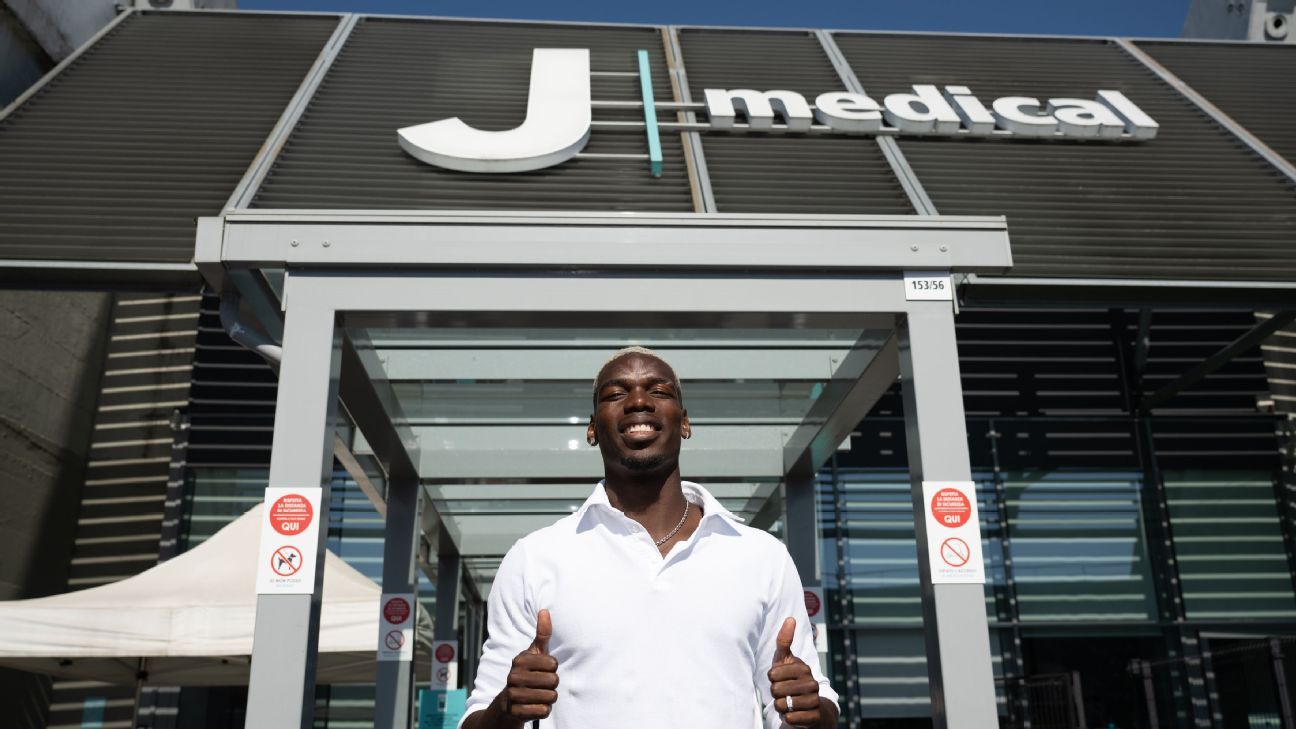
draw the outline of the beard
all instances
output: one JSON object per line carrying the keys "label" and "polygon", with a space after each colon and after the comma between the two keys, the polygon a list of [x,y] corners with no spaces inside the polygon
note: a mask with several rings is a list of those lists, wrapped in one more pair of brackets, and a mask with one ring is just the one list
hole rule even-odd
{"label": "beard", "polygon": [[621,461],[622,466],[629,470],[643,472],[652,471],[657,469],[666,463],[666,458],[663,454],[642,456],[631,453],[622,456]]}

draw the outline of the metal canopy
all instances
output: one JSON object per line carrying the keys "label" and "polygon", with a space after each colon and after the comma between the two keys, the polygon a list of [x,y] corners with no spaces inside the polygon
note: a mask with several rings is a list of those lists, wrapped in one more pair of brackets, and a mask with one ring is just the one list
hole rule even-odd
{"label": "metal canopy", "polygon": [[[282,270],[283,354],[270,473],[271,485],[329,483],[340,414],[359,431],[342,450],[352,461],[381,465],[386,492],[385,592],[413,590],[414,553],[437,565],[437,635],[455,637],[461,577],[467,571],[469,593],[485,593],[501,556],[516,538],[568,514],[584,499],[601,470],[596,453],[583,444],[594,373],[612,351],[632,342],[652,346],[676,363],[695,430],[682,459],[686,477],[705,482],[727,506],[766,528],[783,513],[783,535],[805,584],[819,584],[815,481],[817,470],[899,375],[906,393],[919,549],[924,550],[920,481],[969,479],[951,301],[908,301],[905,272],[1002,272],[1012,265],[1005,224],[998,218],[622,214],[311,212],[238,212],[199,221],[195,261],[213,287],[242,290],[253,310],[267,311],[266,270]],[[979,727],[993,724],[996,711],[981,585],[931,585],[925,598],[933,697],[940,727]],[[301,595],[260,596],[248,713],[249,727],[310,725],[317,599]],[[411,671],[402,661],[379,670],[377,726],[408,727]],[[409,541],[415,525],[436,559]]]}

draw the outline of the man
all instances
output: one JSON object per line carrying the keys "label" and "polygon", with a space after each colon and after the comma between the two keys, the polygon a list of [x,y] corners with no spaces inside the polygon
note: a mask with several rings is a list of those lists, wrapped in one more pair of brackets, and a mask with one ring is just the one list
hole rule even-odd
{"label": "man", "polygon": [[679,447],[692,433],[678,378],[669,365],[650,350],[635,347],[618,351],[597,374],[587,440],[600,448],[606,477],[577,512],[518,541],[502,561],[489,598],[489,633],[462,729],[517,729],[534,720],[565,729],[748,729],[755,719],[754,694],[762,698],[766,727],[837,727],[837,697],[819,670],[799,577],[784,546],[768,533],[743,526],[701,486],[680,480]]}

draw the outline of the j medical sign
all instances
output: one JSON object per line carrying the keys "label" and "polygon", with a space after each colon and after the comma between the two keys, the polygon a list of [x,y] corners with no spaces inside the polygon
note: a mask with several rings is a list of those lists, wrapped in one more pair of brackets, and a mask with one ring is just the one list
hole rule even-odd
{"label": "j medical sign", "polygon": [[[874,135],[1013,137],[1039,139],[1146,140],[1156,137],[1158,124],[1120,91],[1097,89],[1092,98],[1006,96],[983,102],[967,85],[951,84],[913,84],[911,90],[879,97],[845,91],[824,92],[812,100],[791,90],[704,89],[707,132],[748,131]],[[454,117],[397,130],[400,145],[415,158],[440,167],[468,172],[507,173],[541,169],[559,164],[577,155],[587,144],[593,123],[589,49],[534,49],[527,110],[523,124],[508,131],[481,131]],[[661,169],[658,127],[646,52],[638,52],[645,127],[655,174]]]}

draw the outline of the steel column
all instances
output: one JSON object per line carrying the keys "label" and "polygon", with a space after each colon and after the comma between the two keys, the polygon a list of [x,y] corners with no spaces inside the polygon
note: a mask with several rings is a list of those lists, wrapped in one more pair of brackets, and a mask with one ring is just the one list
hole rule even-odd
{"label": "steel column", "polygon": [[[382,589],[384,593],[415,593],[417,599],[417,579],[415,554],[420,534],[420,485],[417,479],[408,474],[398,478],[392,478],[388,485],[384,536]],[[414,719],[414,661],[412,655],[410,660],[379,661],[377,665],[377,682],[375,698],[375,729],[409,729]]]}
{"label": "steel column", "polygon": [[922,487],[923,480],[968,481],[971,476],[953,313],[951,302],[910,302],[908,315],[899,327],[900,367],[913,498],[929,680],[934,729],[983,729],[999,726],[983,586],[974,584],[931,584]]}
{"label": "steel column", "polygon": [[340,364],[340,336],[332,309],[303,306],[288,309],[285,326],[284,354],[278,391],[269,480],[270,486],[322,486],[324,491],[319,510],[318,558],[313,595],[258,595],[249,685],[246,726],[250,729],[312,728],[320,612],[322,597],[325,547],[328,533],[329,488],[333,462],[332,455]]}
{"label": "steel column", "polygon": [[[461,557],[456,551],[441,549],[437,556],[438,569],[437,574],[436,613],[434,620],[434,639],[439,640],[458,640],[458,614],[459,594],[463,576]],[[442,540],[443,545],[450,540]]]}
{"label": "steel column", "polygon": [[809,586],[819,586],[821,578],[820,551],[820,539],[815,488],[816,484],[816,473],[797,471],[787,476],[784,481],[785,512],[784,531],[786,546],[804,585]]}

